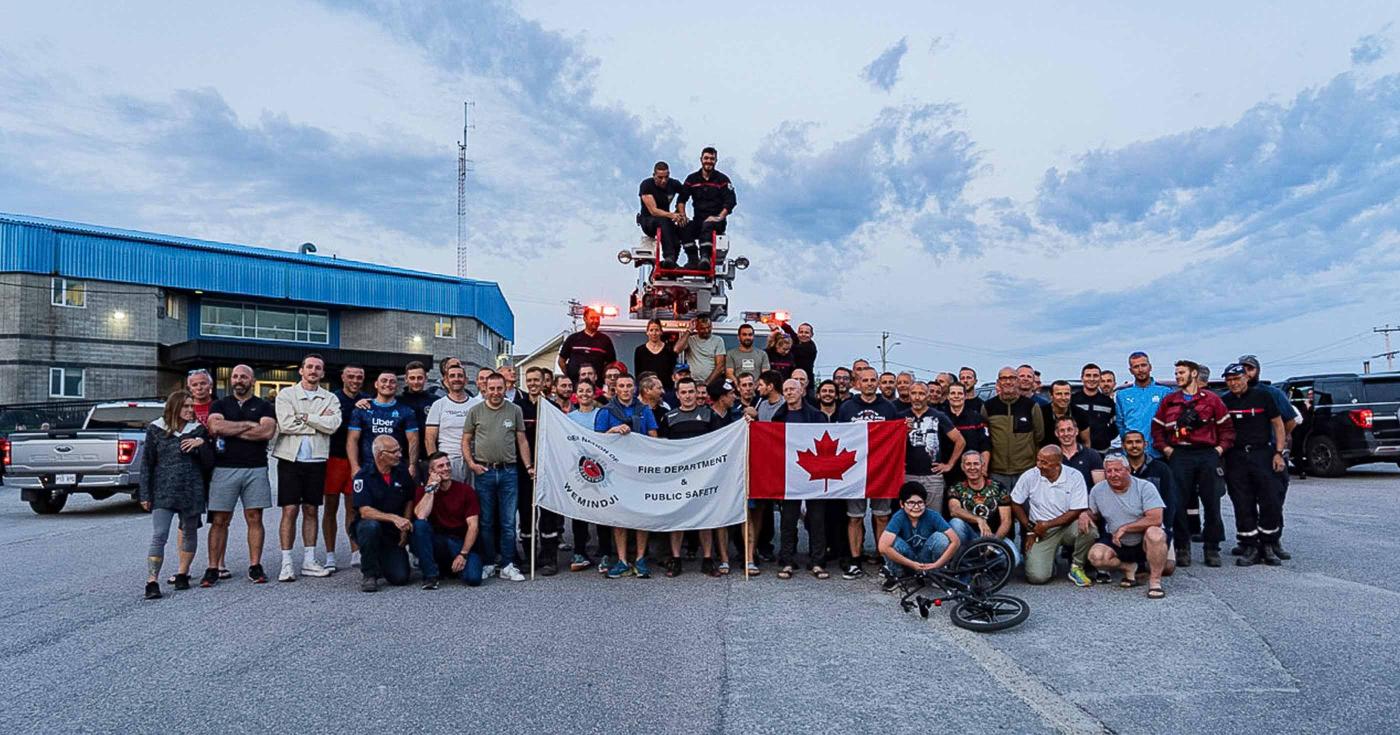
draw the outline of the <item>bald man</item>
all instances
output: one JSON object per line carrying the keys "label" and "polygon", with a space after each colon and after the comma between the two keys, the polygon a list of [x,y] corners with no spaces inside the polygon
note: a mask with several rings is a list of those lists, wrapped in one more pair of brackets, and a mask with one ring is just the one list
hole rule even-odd
{"label": "bald man", "polygon": [[396,586],[407,584],[411,573],[406,549],[412,530],[412,503],[417,485],[401,460],[403,451],[397,440],[389,435],[379,435],[373,441],[371,447],[373,462],[361,468],[353,480],[353,499],[358,516],[355,532],[361,550],[362,592],[378,592],[380,577]]}
{"label": "bald man", "polygon": [[1053,577],[1056,555],[1060,546],[1073,546],[1072,561],[1069,577],[1078,587],[1089,587],[1092,583],[1084,569],[1089,552],[1098,535],[1088,508],[1088,493],[1082,474],[1076,471],[1064,471],[1063,454],[1058,446],[1047,446],[1036,454],[1036,466],[1020,475],[1012,491],[1013,513],[1026,531],[1024,543],[1026,580],[1032,584],[1044,584]]}
{"label": "bald man", "polygon": [[219,570],[225,569],[225,555],[231,516],[241,501],[246,522],[249,560],[248,579],[257,584],[267,583],[267,578],[261,562],[264,542],[263,510],[273,505],[266,448],[276,429],[275,409],[272,404],[254,394],[255,373],[250,366],[241,364],[233,367],[230,376],[231,394],[212,402],[208,417],[208,432],[215,439],[216,459],[211,481],[208,506],[211,527],[208,536],[209,563],[201,587],[212,587],[220,578]]}

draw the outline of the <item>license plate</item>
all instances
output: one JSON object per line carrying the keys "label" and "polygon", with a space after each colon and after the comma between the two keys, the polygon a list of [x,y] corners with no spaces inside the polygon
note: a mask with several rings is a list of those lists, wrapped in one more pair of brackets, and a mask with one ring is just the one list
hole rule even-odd
{"label": "license plate", "polygon": [[68,473],[66,474],[56,474],[54,481],[56,485],[75,485],[77,482],[77,474]]}

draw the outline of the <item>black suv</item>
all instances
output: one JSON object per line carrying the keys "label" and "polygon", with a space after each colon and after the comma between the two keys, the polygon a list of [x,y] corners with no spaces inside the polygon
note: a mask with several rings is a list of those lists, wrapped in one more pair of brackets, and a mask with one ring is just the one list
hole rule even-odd
{"label": "black suv", "polygon": [[1293,443],[1294,459],[1304,463],[1309,472],[1322,476],[1335,477],[1343,474],[1349,466],[1372,462],[1400,462],[1400,371],[1375,374],[1334,373],[1291,377],[1277,384],[1303,416],[1303,424],[1294,430]]}

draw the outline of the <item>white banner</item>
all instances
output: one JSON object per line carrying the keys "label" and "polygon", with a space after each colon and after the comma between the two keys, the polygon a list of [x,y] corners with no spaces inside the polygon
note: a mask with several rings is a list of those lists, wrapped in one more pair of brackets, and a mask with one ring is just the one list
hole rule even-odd
{"label": "white banner", "polygon": [[541,400],[536,449],[536,501],[539,506],[567,517],[610,526],[651,531],[665,531],[718,528],[739,523],[745,520],[747,456],[747,423],[740,422],[703,436],[679,440],[664,440],[636,434],[625,435],[601,433],[581,428],[550,403]]}

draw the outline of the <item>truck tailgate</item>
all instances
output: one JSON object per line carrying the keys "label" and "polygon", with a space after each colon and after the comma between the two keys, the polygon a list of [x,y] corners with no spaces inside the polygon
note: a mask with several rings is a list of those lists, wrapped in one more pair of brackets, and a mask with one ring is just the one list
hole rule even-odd
{"label": "truck tailgate", "polygon": [[130,468],[130,462],[123,464],[118,461],[118,441],[134,439],[118,431],[54,431],[45,433],[25,433],[11,435],[11,463],[6,475],[36,475],[79,471],[83,473],[116,473]]}

